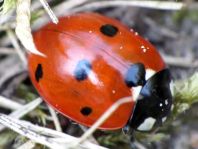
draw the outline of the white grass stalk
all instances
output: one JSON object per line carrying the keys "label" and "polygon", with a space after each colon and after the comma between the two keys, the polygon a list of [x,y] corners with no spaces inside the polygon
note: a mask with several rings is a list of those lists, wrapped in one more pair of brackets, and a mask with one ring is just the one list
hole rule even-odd
{"label": "white grass stalk", "polygon": [[[95,138],[94,139],[93,135],[90,135],[88,140],[93,143],[95,144],[99,144]],[[79,125],[79,126],[83,131],[84,133],[87,132],[88,128],[82,125]]]}
{"label": "white grass stalk", "polygon": [[22,105],[14,101],[12,101],[12,100],[2,96],[0,96],[0,107],[1,107],[12,110],[16,110],[21,108],[22,106]]}
{"label": "white grass stalk", "polygon": [[55,110],[48,105],[48,108],[52,117],[56,130],[62,132],[62,130],[59,120],[55,111]]}
{"label": "white grass stalk", "polygon": [[[8,115],[10,116],[18,119],[25,115],[36,108],[37,106],[41,104],[42,100],[41,98],[38,98],[29,103],[20,107],[18,107],[18,109],[10,114]],[[1,131],[5,128],[4,126],[0,126],[0,131]]]}
{"label": "white grass stalk", "polygon": [[10,116],[17,118],[20,118],[36,108],[36,107],[42,103],[42,99],[40,98],[38,98],[34,100],[27,104],[23,106],[19,109],[11,113]]}
{"label": "white grass stalk", "polygon": [[53,23],[58,24],[58,19],[51,9],[49,5],[46,0],[40,0],[41,3],[46,11],[50,17]]}

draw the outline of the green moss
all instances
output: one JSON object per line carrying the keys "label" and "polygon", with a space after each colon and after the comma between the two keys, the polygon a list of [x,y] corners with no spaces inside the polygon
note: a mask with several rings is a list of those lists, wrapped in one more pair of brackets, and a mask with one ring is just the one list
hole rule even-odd
{"label": "green moss", "polygon": [[20,84],[16,90],[15,92],[16,96],[20,98],[25,99],[28,101],[31,101],[38,97],[38,96],[35,92],[34,88],[28,86],[23,84]]}
{"label": "green moss", "polygon": [[118,131],[106,131],[108,132],[104,132],[104,134],[98,137],[97,140],[99,143],[100,144],[107,147],[112,148],[117,148],[118,146],[122,146],[121,147],[126,149],[129,148],[128,142],[129,144],[130,140],[128,136],[123,134],[122,132]]}
{"label": "green moss", "polygon": [[42,14],[46,11],[42,10],[37,10],[39,11],[31,12],[31,21],[30,19],[31,24],[36,20],[42,16]]}
{"label": "green moss", "polygon": [[8,148],[6,147],[10,145],[8,144],[11,144],[15,139],[18,135],[18,134],[11,130],[7,129],[5,130],[4,131],[0,133],[0,147],[1,149],[6,148]]}
{"label": "green moss", "polygon": [[175,82],[174,93],[175,103],[184,104],[188,104],[190,105],[196,102],[198,102],[198,73],[195,73],[194,75],[187,80],[184,80]]}
{"label": "green moss", "polygon": [[178,24],[180,24],[183,20],[187,18],[193,21],[194,22],[198,22],[198,16],[197,18],[198,14],[198,10],[191,10],[183,9],[179,11],[176,11],[173,16],[173,21]]}

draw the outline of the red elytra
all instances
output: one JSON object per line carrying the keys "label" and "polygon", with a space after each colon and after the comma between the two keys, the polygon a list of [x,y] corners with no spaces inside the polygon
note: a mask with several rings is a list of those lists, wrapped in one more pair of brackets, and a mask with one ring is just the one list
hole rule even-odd
{"label": "red elytra", "polygon": [[[34,41],[36,46],[39,51],[46,55],[46,57],[42,57],[34,54],[29,54],[28,58],[29,62],[29,72],[31,80],[41,96],[48,104],[67,117],[77,122],[86,126],[90,126],[99,119],[102,114],[114,103],[121,98],[131,96],[133,90],[127,86],[124,80],[125,73],[131,64],[138,63],[143,63],[146,69],[151,69],[157,72],[165,68],[165,64],[156,49],[147,41],[116,20],[94,13],[81,13],[59,18],[59,22],[57,25],[52,23],[46,25],[34,33]],[[132,113],[135,103],[136,102],[132,99],[130,103],[123,104],[99,127],[102,129],[106,129],[110,130],[115,129],[122,128],[127,122]]]}

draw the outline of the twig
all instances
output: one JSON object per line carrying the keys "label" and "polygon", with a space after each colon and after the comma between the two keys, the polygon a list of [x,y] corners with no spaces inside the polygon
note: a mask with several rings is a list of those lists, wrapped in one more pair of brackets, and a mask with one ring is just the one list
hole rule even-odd
{"label": "twig", "polygon": [[20,58],[22,62],[26,65],[27,65],[27,61],[25,56],[19,45],[15,36],[13,32],[11,31],[13,30],[9,30],[8,28],[7,33],[10,39],[12,44],[16,50],[16,51]]}
{"label": "twig", "polygon": [[112,115],[119,106],[125,103],[132,102],[132,97],[130,96],[131,97],[126,97],[119,100],[115,103],[100,117],[87,131],[87,132],[84,133],[78,141],[74,143],[74,147],[78,147],[77,146],[88,138],[103,122],[104,124],[104,121]]}
{"label": "twig", "polygon": [[47,2],[44,0],[40,0],[41,3],[50,17],[53,23],[58,24],[58,19],[51,9]]}
{"label": "twig", "polygon": [[0,96],[0,107],[3,107],[8,109],[15,110],[19,109],[23,106],[22,105],[16,102],[6,98],[2,96]]}
{"label": "twig", "polygon": [[48,104],[48,108],[52,117],[56,130],[62,132],[62,129],[58,118],[56,113],[55,112],[54,108],[53,110]]}
{"label": "twig", "polygon": [[37,55],[44,56],[46,56],[45,55],[38,51],[35,46],[31,32],[30,23],[30,1],[32,0],[17,0],[17,7],[16,11],[17,15],[16,20],[16,27],[15,31],[22,44],[23,44],[27,51],[28,51]]}
{"label": "twig", "polygon": [[108,1],[101,1],[91,2],[77,8],[72,10],[72,12],[76,12],[90,10],[102,8],[106,7],[119,6],[130,6],[139,7],[148,8],[164,10],[178,10],[184,7],[185,6],[184,3],[176,2],[157,1],[138,1],[120,0],[110,0]]}

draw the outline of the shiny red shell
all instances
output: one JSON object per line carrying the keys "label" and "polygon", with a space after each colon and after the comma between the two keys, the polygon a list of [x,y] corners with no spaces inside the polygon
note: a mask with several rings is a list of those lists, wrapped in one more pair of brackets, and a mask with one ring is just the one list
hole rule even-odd
{"label": "shiny red shell", "polygon": [[[131,89],[127,87],[124,81],[124,76],[128,68],[131,64],[139,62],[143,63],[145,67],[156,71],[160,71],[165,67],[164,63],[156,49],[147,41],[135,33],[119,22],[113,19],[94,13],[81,13],[59,18],[58,25],[50,23],[40,29],[34,33],[34,41],[36,46],[39,51],[47,56],[43,57],[29,53],[29,71],[31,80],[41,96],[44,100],[62,114],[77,122],[86,126],[90,126],[114,103],[121,98],[131,96]],[[126,123],[132,113],[135,103],[132,98],[131,103],[124,104],[117,109],[115,113],[100,126],[101,129],[115,129],[122,128]],[[73,74],[78,61],[85,59],[89,61],[91,65],[91,72],[88,78],[82,81],[77,80]],[[113,36],[108,36],[102,33],[100,29],[104,24],[109,24],[117,28],[117,33]],[[84,115],[82,111],[83,107],[88,107],[92,109],[84,109]]]}

